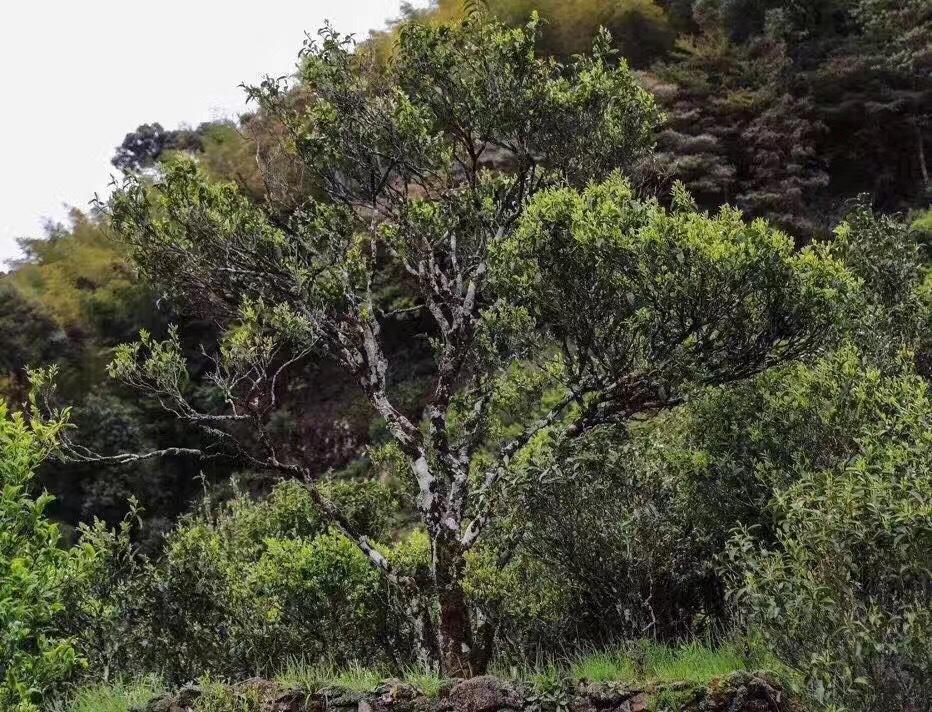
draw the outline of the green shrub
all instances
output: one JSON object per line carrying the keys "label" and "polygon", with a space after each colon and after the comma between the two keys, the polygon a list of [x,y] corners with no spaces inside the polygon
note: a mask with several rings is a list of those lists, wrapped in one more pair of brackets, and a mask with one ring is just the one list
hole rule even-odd
{"label": "green shrub", "polygon": [[164,687],[156,677],[150,675],[134,682],[119,681],[109,684],[97,684],[80,688],[63,700],[59,700],[51,705],[50,712],[132,712],[141,708],[153,698],[164,692]]}
{"label": "green shrub", "polygon": [[151,606],[158,576],[148,559],[142,555],[133,540],[134,526],[138,521],[135,503],[131,501],[131,512],[116,529],[112,529],[100,520],[78,527],[78,542],[69,552],[63,596],[64,612],[60,619],[59,628],[72,637],[79,652],[86,661],[93,682],[109,682],[123,675],[148,672],[156,637],[153,627],[157,622],[151,614]]}
{"label": "green shrub", "polygon": [[890,368],[901,364],[900,352],[910,353],[921,368],[932,341],[932,301],[929,297],[928,286],[931,278],[929,244],[923,232],[921,219],[911,226],[898,218],[875,213],[864,204],[852,211],[836,230],[832,251],[862,283],[861,296],[851,323],[845,325],[861,350],[873,357],[875,363]]}
{"label": "green shrub", "polygon": [[52,498],[45,493],[34,499],[29,493],[35,470],[46,459],[54,445],[62,422],[46,425],[33,418],[28,421],[19,413],[10,415],[5,404],[0,401],[0,709],[21,712],[36,710],[49,691],[66,679],[79,662],[71,640],[61,635],[57,627],[58,619],[63,609],[62,592],[67,553],[60,545],[59,528],[47,519],[44,511]]}
{"label": "green shrub", "polygon": [[[838,410],[822,412],[847,427],[834,439],[822,428],[824,450],[808,450],[788,442],[793,461],[764,471],[780,477],[768,502],[771,529],[745,524],[731,541],[728,554],[738,577],[733,595],[748,625],[764,634],[778,655],[803,672],[815,698],[856,709],[923,709],[932,704],[928,682],[928,652],[932,643],[932,478],[932,410],[927,383],[914,376],[889,377],[857,364],[848,354],[812,372],[811,381],[836,397],[821,404]],[[799,423],[800,429],[820,430],[818,419]]]}
{"label": "green shrub", "polygon": [[511,563],[500,572],[493,568],[489,585],[479,576],[474,583],[491,604],[500,599],[504,639],[514,639],[515,654],[529,647],[547,650],[610,645],[647,635],[663,640],[681,639],[702,631],[702,623],[720,614],[721,590],[712,560],[716,545],[723,549],[727,536],[714,541],[714,533],[699,527],[677,454],[688,460],[689,447],[683,440],[691,430],[684,422],[686,415],[680,411],[651,424],[638,426],[630,433],[606,428],[529,473],[530,484],[496,538],[505,543],[519,541]]}
{"label": "green shrub", "polygon": [[[388,586],[351,541],[324,526],[302,484],[284,481],[259,501],[241,493],[216,506],[208,500],[167,535],[160,557],[149,559],[132,542],[132,516],[115,530],[99,522],[79,529],[79,543],[71,552],[65,595],[68,610],[59,627],[74,636],[97,681],[144,674],[156,669],[171,683],[180,683],[207,674],[231,679],[280,671],[282,662],[300,654],[302,668],[346,669],[357,663],[395,671],[413,666],[417,657],[416,634],[403,612],[409,602],[403,593]],[[479,549],[470,557],[466,588],[471,599],[502,620],[502,630],[524,641],[546,627],[570,622],[573,601],[541,562],[522,555],[500,568],[490,550]],[[329,496],[339,501],[361,529],[382,535],[388,531],[387,490],[379,484],[339,482],[325,485]],[[429,540],[418,528],[383,549],[399,573],[423,580],[427,575],[430,558]]]}
{"label": "green shrub", "polygon": [[163,559],[157,566],[158,587],[153,596],[153,613],[161,623],[159,632],[171,657],[164,662],[178,679],[208,673],[230,676],[255,674],[276,667],[283,658],[299,650],[311,657],[325,657],[344,662],[366,655],[379,656],[373,648],[385,614],[381,608],[382,583],[357,548],[342,536],[321,531],[319,520],[291,483],[279,486],[267,500],[258,503],[241,496],[212,516],[198,515],[183,522],[167,539]]}
{"label": "green shrub", "polygon": [[[289,656],[299,651],[311,661],[329,660],[342,665],[354,661],[374,662],[384,659],[390,606],[385,584],[353,543],[324,525],[304,487],[294,481],[281,483],[262,501],[240,494],[217,506],[208,500],[167,535],[160,557],[149,559],[133,545],[130,517],[115,531],[98,522],[79,529],[80,541],[71,553],[66,590],[67,612],[60,626],[76,638],[97,679],[162,670],[169,681],[178,683],[207,674],[233,678],[273,672]],[[339,499],[361,530],[380,534],[387,525],[385,489],[374,483],[332,483],[324,486],[330,497]]]}
{"label": "green shrub", "polygon": [[265,612],[268,629],[268,661],[264,667],[272,666],[291,651],[300,650],[309,657],[345,660],[368,657],[384,626],[383,585],[379,575],[353,543],[341,534],[326,534],[307,542],[281,539],[267,541],[265,551],[246,576],[247,591]]}

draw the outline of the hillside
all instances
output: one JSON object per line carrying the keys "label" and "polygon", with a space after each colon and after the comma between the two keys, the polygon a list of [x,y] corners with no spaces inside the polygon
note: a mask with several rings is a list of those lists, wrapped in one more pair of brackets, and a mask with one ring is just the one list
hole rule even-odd
{"label": "hillside", "polygon": [[123,178],[110,199],[23,243],[25,257],[0,279],[0,708],[16,711],[264,712],[338,707],[461,710],[920,710],[932,703],[928,650],[932,633],[932,183],[932,8],[916,0],[833,0],[815,5],[779,0],[439,1],[361,42],[325,27],[301,49],[297,75],[246,88],[253,111],[237,119],[169,129],[154,121],[128,132],[112,158]]}

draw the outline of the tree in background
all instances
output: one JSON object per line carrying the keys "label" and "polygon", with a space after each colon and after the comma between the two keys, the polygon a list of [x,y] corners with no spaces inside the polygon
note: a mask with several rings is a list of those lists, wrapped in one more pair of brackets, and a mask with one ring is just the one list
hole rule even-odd
{"label": "tree in background", "polygon": [[203,149],[203,134],[215,124],[203,123],[196,129],[185,129],[165,130],[159,122],[151,124],[142,124],[133,131],[127,133],[111,161],[114,167],[122,171],[137,171],[153,167],[166,151],[176,151],[193,152]]}
{"label": "tree in background", "polygon": [[[612,36],[613,46],[635,67],[644,67],[665,54],[671,48],[675,35],[675,27],[662,2],[650,0],[437,0],[425,9],[417,10],[408,6],[403,8],[402,22],[450,23],[485,13],[510,26],[521,26],[532,12],[538,12],[542,22],[537,50],[543,54],[565,59],[589,51],[593,39],[604,27]],[[375,42],[384,44],[391,34],[375,34]]]}
{"label": "tree in background", "polygon": [[713,208],[724,203],[735,204],[752,217],[765,217],[805,240],[826,227],[810,219],[813,198],[829,181],[815,148],[823,130],[806,101],[789,94],[781,79],[789,64],[782,44],[761,39],[744,45],[733,42],[719,27],[711,27],[701,34],[682,38],[669,60],[657,64],[646,78],[647,86],[655,90],[668,118],[658,140],[657,167],[660,173],[684,182],[702,204]]}
{"label": "tree in background", "polygon": [[[269,80],[251,94],[288,129],[288,144],[326,193],[281,222],[242,197],[232,185],[212,183],[190,162],[171,163],[153,185],[130,178],[111,203],[112,219],[140,270],[190,307],[215,316],[226,326],[210,381],[221,397],[206,411],[187,398],[188,371],[176,331],[162,342],[144,333],[140,342],[119,348],[111,374],[156,395],[168,410],[213,438],[212,445],[189,451],[201,457],[235,456],[250,464],[300,478],[321,510],[410,601],[411,622],[419,628],[424,654],[453,676],[480,672],[487,665],[493,619],[469,605],[463,584],[467,553],[483,544],[507,560],[508,542],[483,541],[500,499],[523,477],[528,463],[556,454],[564,444],[599,427],[645,417],[685,401],[695,388],[739,380],[815,351],[850,287],[846,272],[818,249],[795,254],[788,239],[762,222],[747,225],[734,210],[704,216],[678,188],[672,213],[651,201],[639,201],[615,170],[632,166],[650,140],[658,113],[623,64],[611,65],[608,37],[601,36],[592,53],[565,66],[535,55],[536,21],[516,30],[476,19],[456,26],[407,25],[387,66],[331,31],[305,48],[302,78],[315,101],[297,109],[282,84]],[[401,576],[385,555],[319,487],[319,475],[281,452],[267,428],[287,370],[311,356],[330,357],[352,375],[392,437],[387,451],[400,464],[430,545],[430,566],[422,577]],[[428,314],[435,369],[427,404],[420,413],[407,411],[397,400],[383,338],[383,325],[408,308]],[[394,265],[413,286],[416,302],[399,306],[378,289],[386,265]],[[109,457],[122,464],[187,451],[183,448]],[[515,392],[540,394],[531,414],[511,407]],[[71,442],[64,450],[74,458],[96,460],[100,457]]]}
{"label": "tree in background", "polygon": [[[141,279],[126,257],[125,250],[114,238],[105,220],[73,210],[69,224],[48,226],[45,238],[20,240],[26,256],[0,279],[0,299],[5,307],[0,322],[4,345],[0,355],[9,378],[1,387],[13,410],[22,409],[28,389],[26,369],[54,363],[58,368],[58,386],[64,399],[82,406],[71,423],[85,444],[101,448],[137,449],[154,446],[163,438],[178,439],[181,434],[162,418],[161,410],[139,403],[135,394],[108,381],[106,369],[113,348],[145,328],[162,336],[171,316],[148,283]],[[37,480],[57,496],[47,511],[61,522],[73,525],[99,517],[116,524],[128,510],[127,500],[134,495],[150,513],[155,531],[180,512],[195,489],[187,462],[179,461],[152,467],[127,467],[105,472],[99,468],[79,465],[44,464],[38,468]],[[188,320],[187,327],[203,340],[210,338],[206,330]]]}
{"label": "tree in background", "polygon": [[25,399],[27,382],[26,375],[26,366],[53,363],[66,352],[67,338],[63,330],[37,306],[26,299],[4,280],[0,285],[0,341],[5,345],[0,355],[0,392],[12,403],[19,403]]}
{"label": "tree in background", "polygon": [[121,341],[144,325],[153,328],[159,319],[152,290],[139,280],[105,221],[73,209],[68,224],[48,224],[44,238],[30,238],[19,240],[25,256],[2,281],[51,319],[65,332],[76,351],[102,345],[111,346]]}
{"label": "tree in background", "polygon": [[695,6],[694,15],[705,31],[713,27],[733,42],[752,47],[763,41],[783,45],[787,62],[776,82],[779,89],[804,102],[810,118],[827,128],[814,147],[832,178],[829,195],[852,197],[861,192],[870,192],[873,206],[889,211],[928,204],[929,174],[927,154],[930,141],[932,98],[932,8],[922,0],[835,0],[813,3],[790,0],[703,0]]}

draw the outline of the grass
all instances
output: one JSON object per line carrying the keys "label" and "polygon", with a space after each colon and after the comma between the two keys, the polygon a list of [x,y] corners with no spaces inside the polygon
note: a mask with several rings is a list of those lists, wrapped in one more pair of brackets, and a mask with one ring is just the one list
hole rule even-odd
{"label": "grass", "polygon": [[615,681],[630,682],[637,678],[637,672],[634,662],[630,656],[620,651],[599,651],[573,661],[569,666],[568,677],[575,680],[586,680],[599,683]]}
{"label": "grass", "polygon": [[375,688],[388,676],[378,669],[364,667],[358,664],[338,668],[328,663],[309,663],[299,658],[290,658],[273,680],[284,688],[304,690],[310,692],[315,692],[326,687],[337,687],[356,692],[367,692]]}
{"label": "grass", "polygon": [[[783,669],[778,662],[758,652],[758,647],[729,644],[714,646],[696,642],[674,647],[647,641],[640,641],[614,649],[598,650],[570,658],[559,659],[549,658],[505,666],[500,663],[489,672],[503,678],[528,682],[539,694],[550,694],[565,687],[565,681],[615,682],[636,684],[686,682],[705,685],[714,678],[726,676],[735,671],[767,668],[779,673]],[[396,676],[377,668],[369,668],[356,664],[344,667],[323,663],[308,663],[298,657],[286,661],[274,681],[281,689],[314,692],[330,687],[361,693],[372,691],[385,680]],[[165,691],[157,677],[151,676],[132,683],[120,682],[83,688],[68,699],[52,706],[49,712],[128,712],[132,707],[144,705],[148,700]],[[229,689],[205,678],[200,681],[205,694],[198,703],[199,712],[251,712],[257,703],[245,693],[232,695]],[[428,670],[408,668],[399,677],[432,699],[438,696],[444,684],[443,678]]]}
{"label": "grass", "polygon": [[202,694],[194,703],[194,709],[198,712],[259,712],[261,699],[258,689],[234,689],[221,683],[213,681],[204,677],[200,682]]}
{"label": "grass", "polygon": [[50,712],[126,712],[135,707],[143,706],[152,698],[164,692],[164,685],[154,676],[149,676],[140,680],[131,682],[120,681],[107,685],[97,685],[81,688],[66,699],[55,702],[50,708]]}
{"label": "grass", "polygon": [[436,673],[432,671],[415,668],[408,668],[404,672],[401,678],[413,686],[426,696],[432,699],[438,697],[442,688],[444,683],[444,679]]}
{"label": "grass", "polygon": [[755,653],[744,654],[738,646],[730,644],[713,646],[695,642],[682,646],[669,646],[649,641],[640,641],[615,649],[600,650],[564,660],[543,660],[505,668],[500,665],[492,673],[507,678],[532,682],[537,689],[551,687],[557,679],[584,680],[598,683],[602,682],[647,683],[690,682],[704,684],[716,677],[725,676],[735,671],[774,666],[772,661],[763,659]]}
{"label": "grass", "polygon": [[[387,679],[398,677],[380,669],[367,668],[357,664],[339,668],[329,663],[309,663],[299,658],[290,658],[285,664],[274,679],[281,688],[315,692],[328,687],[340,688],[356,692],[367,692],[374,689]],[[437,698],[445,679],[431,671],[412,667],[404,670],[400,678],[413,686],[429,698]]]}
{"label": "grass", "polygon": [[675,682],[684,681],[704,684],[716,677],[724,676],[736,671],[748,669],[750,662],[733,646],[726,645],[718,648],[712,648],[696,642],[676,649],[654,644],[645,645],[641,664],[643,679],[661,682]]}

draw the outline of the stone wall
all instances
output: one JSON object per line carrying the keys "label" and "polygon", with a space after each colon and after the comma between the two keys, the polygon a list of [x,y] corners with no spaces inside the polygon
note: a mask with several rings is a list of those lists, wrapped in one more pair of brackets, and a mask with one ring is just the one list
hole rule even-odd
{"label": "stone wall", "polygon": [[[767,673],[738,672],[705,685],[682,683],[634,686],[617,683],[571,683],[543,692],[536,691],[529,685],[514,684],[489,676],[447,682],[436,696],[429,697],[407,683],[389,680],[370,693],[362,693],[334,688],[325,688],[316,692],[285,690],[268,681],[255,679],[227,688],[232,703],[231,710],[250,712],[804,712],[801,706]],[[174,695],[154,699],[137,712],[199,712],[204,693],[197,686],[187,686]]]}

